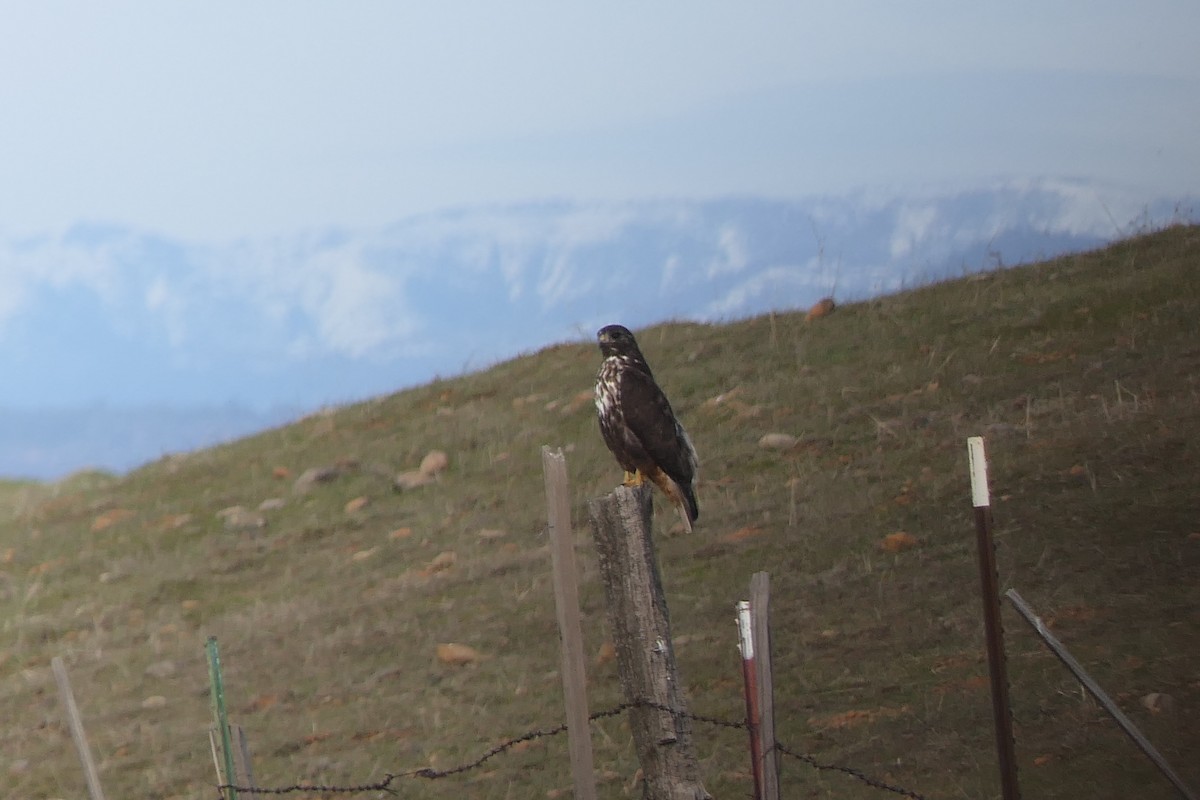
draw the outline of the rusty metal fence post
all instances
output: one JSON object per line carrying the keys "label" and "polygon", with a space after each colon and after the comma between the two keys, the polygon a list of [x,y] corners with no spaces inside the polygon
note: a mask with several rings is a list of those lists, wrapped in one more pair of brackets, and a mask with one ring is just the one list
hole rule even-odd
{"label": "rusty metal fence post", "polygon": [[1003,800],[1019,800],[1020,794],[1018,782],[1011,709],[1000,609],[999,591],[984,443],[982,437],[971,437],[967,441],[977,542],[981,590],[995,729]]}

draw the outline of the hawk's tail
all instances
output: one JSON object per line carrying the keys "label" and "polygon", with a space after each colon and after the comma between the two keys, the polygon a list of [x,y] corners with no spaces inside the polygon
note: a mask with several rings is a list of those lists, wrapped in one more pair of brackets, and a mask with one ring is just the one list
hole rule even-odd
{"label": "hawk's tail", "polygon": [[649,476],[654,484],[662,490],[677,508],[687,533],[692,533],[692,524],[698,517],[699,511],[693,486],[679,483],[660,469],[656,469]]}
{"label": "hawk's tail", "polygon": [[686,509],[686,515],[690,522],[694,522],[698,518],[699,512],[698,506],[693,486],[681,486],[680,490]]}

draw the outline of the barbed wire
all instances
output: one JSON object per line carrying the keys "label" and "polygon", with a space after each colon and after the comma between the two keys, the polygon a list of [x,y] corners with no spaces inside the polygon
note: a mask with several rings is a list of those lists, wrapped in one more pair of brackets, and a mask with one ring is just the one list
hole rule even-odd
{"label": "barbed wire", "polygon": [[896,785],[890,784],[871,777],[857,769],[840,765],[820,763],[812,756],[795,752],[781,743],[776,742],[774,749],[780,753],[808,764],[818,771],[835,771],[852,777],[871,787],[919,800],[926,800],[923,795]]}
{"label": "barbed wire", "polygon": [[[534,730],[491,748],[475,761],[444,770],[438,770],[431,768],[424,768],[412,771],[412,776],[435,780],[466,772],[479,767],[487,761],[521,743],[538,739],[556,736],[567,731],[568,725],[564,723],[550,728]],[[615,708],[591,714],[588,718],[589,722],[605,718],[617,716],[635,705],[626,703]]]}
{"label": "barbed wire", "polygon": [[[223,784],[215,786],[221,799],[227,790],[250,795],[279,796],[303,792],[331,795],[345,795],[379,792],[397,795],[396,785],[401,779],[416,778],[436,780],[458,775],[478,768],[488,761],[523,743],[560,735],[568,730],[567,724],[563,723],[552,727],[534,729],[496,745],[486,751],[475,760],[442,770],[428,767],[387,774],[377,782],[343,786],[322,784],[300,783],[287,786],[265,788]],[[622,703],[615,707],[590,714],[588,718],[589,722],[615,717],[635,708],[645,708],[671,714],[676,717],[725,729],[750,730],[750,724],[744,720],[730,720],[683,711],[649,700]],[[776,741],[775,749],[780,753],[805,763],[819,771],[835,771],[856,779],[871,787],[919,800],[926,800],[921,794],[871,777],[860,770],[850,767],[819,762],[812,756],[797,752]]]}
{"label": "barbed wire", "polygon": [[251,787],[232,784],[220,784],[216,786],[219,800],[224,800],[226,791],[232,790],[240,794],[275,795],[279,796],[300,792],[311,792],[321,794],[354,794],[370,792],[384,792],[395,795],[396,791],[391,786],[399,779],[413,776],[416,770],[404,773],[387,773],[383,779],[375,783],[344,786],[316,784],[296,784],[288,786],[269,788]]}

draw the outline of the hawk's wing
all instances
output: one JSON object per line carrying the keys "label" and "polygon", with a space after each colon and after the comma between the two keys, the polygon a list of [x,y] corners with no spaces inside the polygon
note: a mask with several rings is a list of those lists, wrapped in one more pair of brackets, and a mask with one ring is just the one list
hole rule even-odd
{"label": "hawk's wing", "polygon": [[622,369],[620,397],[625,423],[652,461],[679,484],[690,487],[693,482],[697,467],[695,452],[686,433],[678,422],[667,398],[649,373],[633,368]]}

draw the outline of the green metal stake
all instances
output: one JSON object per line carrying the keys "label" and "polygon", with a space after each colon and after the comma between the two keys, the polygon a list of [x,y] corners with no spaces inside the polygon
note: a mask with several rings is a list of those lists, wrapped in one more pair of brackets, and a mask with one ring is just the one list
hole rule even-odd
{"label": "green metal stake", "polygon": [[209,636],[206,647],[209,659],[210,684],[212,693],[214,716],[221,744],[224,764],[225,782],[228,786],[228,800],[237,800],[236,779],[233,750],[227,714],[217,641],[216,636]]}

